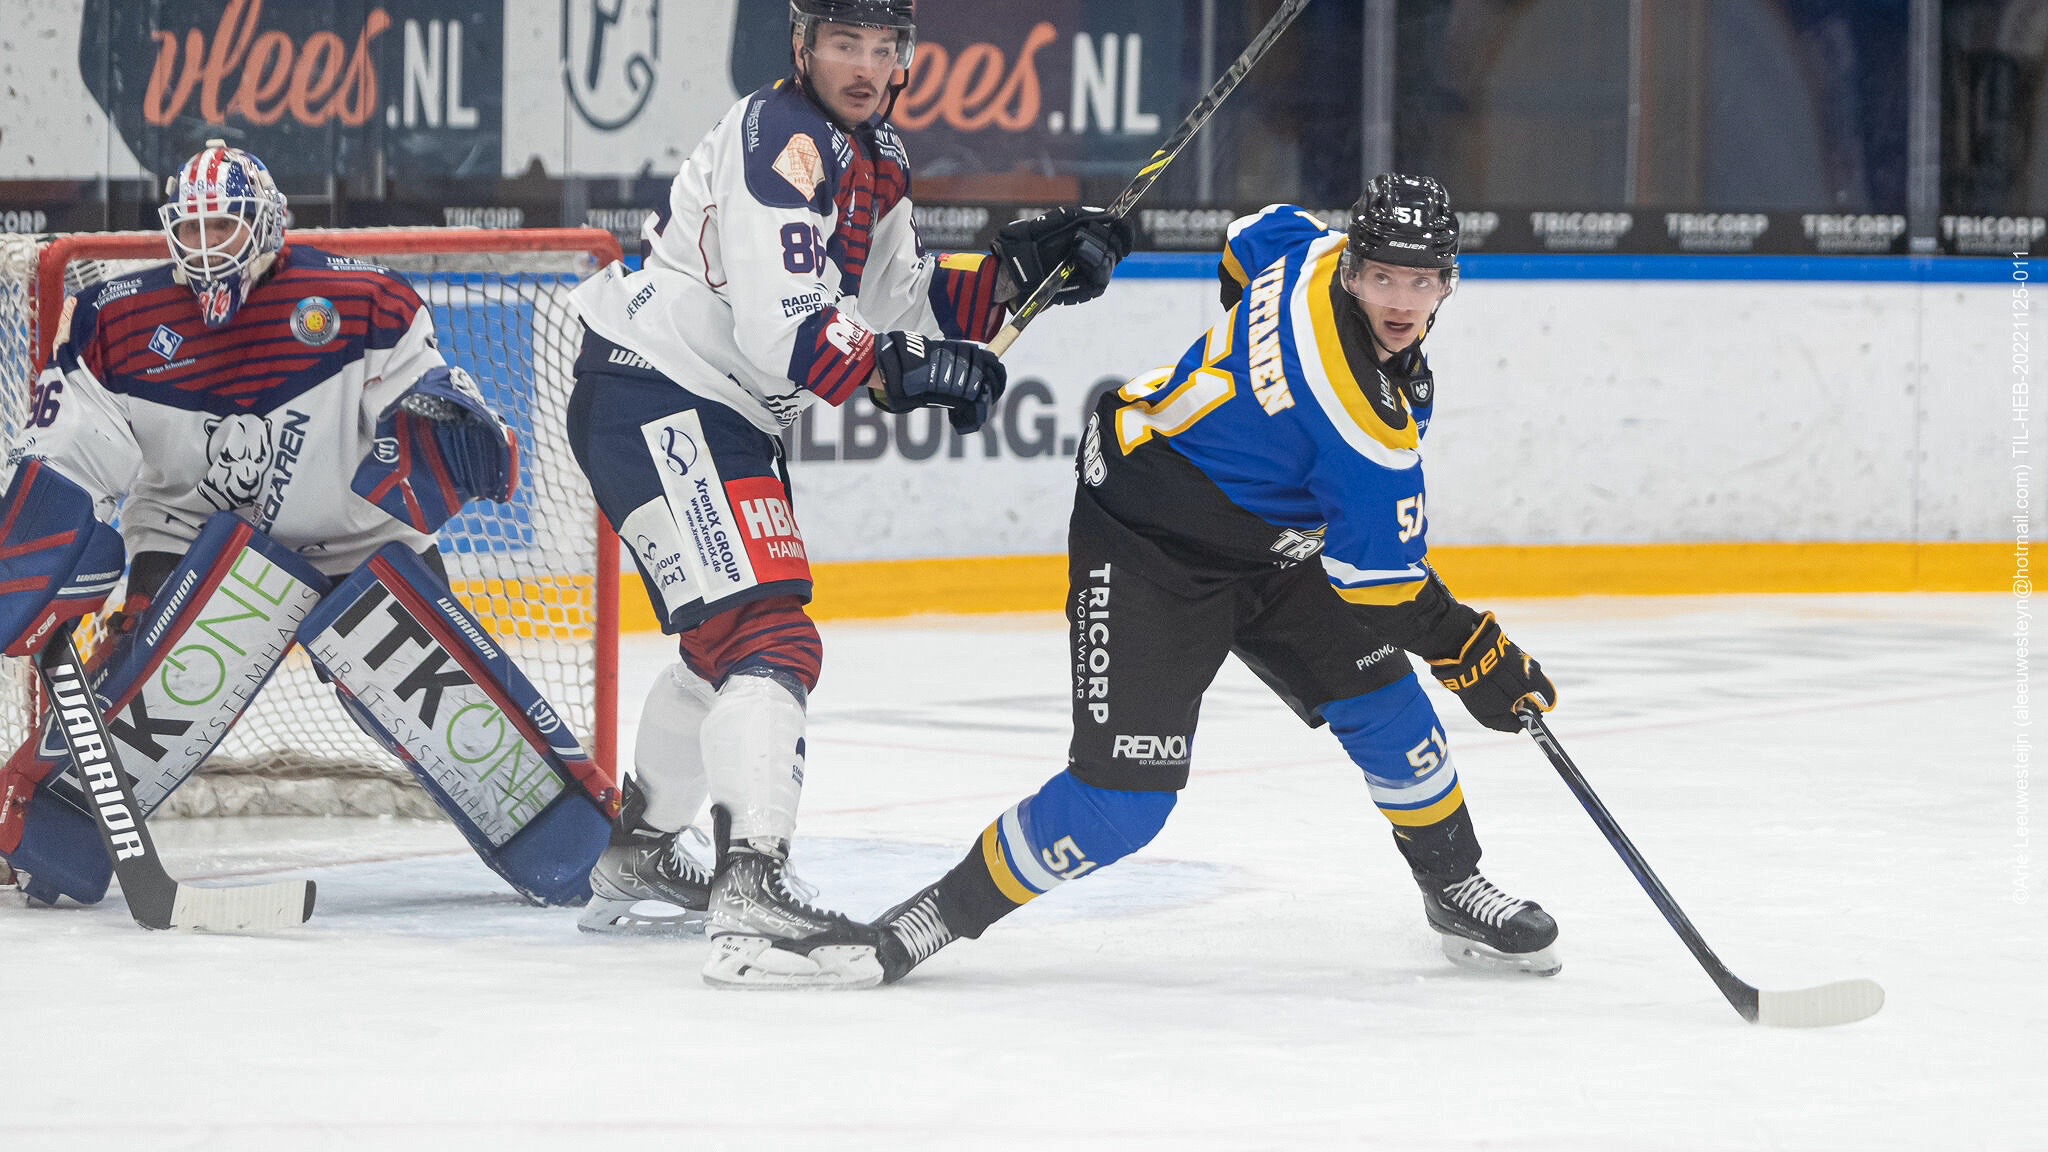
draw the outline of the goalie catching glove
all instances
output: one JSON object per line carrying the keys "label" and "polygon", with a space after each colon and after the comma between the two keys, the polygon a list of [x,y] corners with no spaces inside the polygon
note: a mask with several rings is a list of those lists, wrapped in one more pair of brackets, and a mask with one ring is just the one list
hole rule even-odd
{"label": "goalie catching glove", "polygon": [[876,337],[875,356],[885,391],[873,394],[877,407],[889,413],[906,413],[925,406],[945,406],[952,429],[963,435],[980,430],[1006,387],[1006,368],[989,349],[973,342],[932,339],[913,332],[889,332]]}
{"label": "goalie catching glove", "polygon": [[997,296],[1002,300],[1027,298],[1063,263],[1072,263],[1071,275],[1052,301],[1060,305],[1083,303],[1099,297],[1105,291],[1118,262],[1131,252],[1136,231],[1129,221],[1101,209],[1061,207],[1036,217],[1009,223],[999,230],[991,248],[1008,284],[1014,287],[1014,297]]}
{"label": "goalie catching glove", "polygon": [[1523,728],[1516,711],[1526,703],[1543,713],[1553,709],[1557,690],[1535,659],[1507,639],[1491,612],[1484,614],[1456,657],[1430,661],[1434,674],[1442,685],[1456,693],[1471,715],[1484,726],[1497,731],[1518,732]]}
{"label": "goalie catching glove", "polygon": [[463,369],[439,366],[424,373],[416,385],[380,415],[373,450],[356,471],[351,488],[357,494],[421,533],[434,533],[473,498],[509,501],[516,490],[518,471],[517,437],[484,402],[474,379]]}

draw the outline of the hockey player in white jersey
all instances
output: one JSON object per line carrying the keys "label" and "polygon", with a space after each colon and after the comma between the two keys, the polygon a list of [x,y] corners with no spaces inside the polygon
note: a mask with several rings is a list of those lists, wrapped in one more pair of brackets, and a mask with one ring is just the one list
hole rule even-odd
{"label": "hockey player in white jersey", "polygon": [[[490,865],[528,896],[549,903],[579,903],[616,806],[616,789],[450,591],[432,533],[472,498],[510,499],[517,481],[516,441],[468,376],[439,353],[431,314],[407,282],[382,268],[285,241],[285,202],[258,158],[214,140],[170,179],[163,216],[172,262],[100,284],[67,300],[24,432],[8,456],[13,480],[0,500],[0,643],[11,656],[30,656],[99,603],[127,566],[127,595],[93,668],[120,754],[146,812],[162,802],[218,744],[294,642],[304,646],[360,724],[417,773]],[[0,853],[27,877],[30,897],[95,902],[106,892],[109,868],[95,830],[76,803],[65,749],[47,733],[33,734],[0,771]]]}
{"label": "hockey player in white jersey", "polygon": [[[820,671],[819,635],[804,611],[812,587],[778,436],[811,403],[844,404],[865,389],[885,412],[941,407],[957,435],[978,431],[1004,390],[1003,365],[981,345],[1000,327],[1003,303],[1026,296],[1065,260],[1075,267],[1062,304],[1098,297],[1133,238],[1129,225],[1098,210],[1065,208],[1004,227],[989,254],[927,254],[913,229],[909,159],[887,116],[914,60],[913,0],[792,0],[792,75],[740,100],[697,147],[643,232],[644,269],[607,268],[574,297],[587,328],[570,415],[570,439],[602,507],[628,547],[683,659],[652,686],[615,842],[594,871],[586,929],[688,930],[709,916],[715,946],[704,976],[725,984],[775,937],[801,937],[842,921],[791,893],[785,866],[803,777],[805,704]],[[680,844],[708,795],[718,852],[715,880]]]}

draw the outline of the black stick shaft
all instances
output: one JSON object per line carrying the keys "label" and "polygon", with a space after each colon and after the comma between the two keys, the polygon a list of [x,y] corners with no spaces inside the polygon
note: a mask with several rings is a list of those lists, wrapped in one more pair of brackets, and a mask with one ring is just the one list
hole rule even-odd
{"label": "black stick shaft", "polygon": [[[1122,219],[1149,189],[1311,0],[1287,0],[1231,65],[1217,80],[1109,207],[1111,215]],[[998,356],[1003,355],[1039,313],[1045,309],[1072,276],[1072,264],[1064,263],[1052,274],[1046,277],[1012,316],[988,347]]]}
{"label": "black stick shaft", "polygon": [[1542,718],[1534,709],[1523,709],[1519,714],[1526,729],[1661,913],[1722,993],[1745,1019],[1754,1022],[1758,1013],[1759,995],[1757,989],[1736,977],[1717,957],[1644,858],[1589,785]]}
{"label": "black stick shaft", "polygon": [[72,640],[72,628],[61,627],[37,657],[37,665],[51,698],[52,720],[62,738],[133,917],[146,928],[170,928],[178,885],[162,865],[84,667]]}

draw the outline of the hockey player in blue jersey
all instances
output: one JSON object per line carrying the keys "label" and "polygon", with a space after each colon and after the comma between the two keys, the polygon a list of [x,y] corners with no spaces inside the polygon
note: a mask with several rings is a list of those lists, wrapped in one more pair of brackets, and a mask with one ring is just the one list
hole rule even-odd
{"label": "hockey player in blue jersey", "polygon": [[1280,205],[1234,223],[1219,268],[1227,314],[1172,367],[1135,378],[1102,399],[1083,436],[1068,551],[1073,733],[1067,769],[991,823],[955,869],[860,932],[821,933],[754,958],[750,985],[863,987],[896,980],[955,938],[976,936],[1024,903],[1139,850],[1161,829],[1189,775],[1200,699],[1226,656],[1235,653],[1310,725],[1328,725],[1362,774],[1421,890],[1426,916],[1454,962],[1547,976],[1559,970],[1556,923],[1536,904],[1504,894],[1478,871],[1480,850],[1441,725],[1404,652],[1416,654],[1485,727],[1516,732],[1518,707],[1552,708],[1556,691],[1535,661],[1505,637],[1493,616],[1459,602],[1425,562],[1427,521],[1420,447],[1435,397],[1421,341],[1457,280],[1458,227],[1444,189],[1432,178],[1380,175],[1353,209],[1348,233],[1330,231],[1301,208]]}

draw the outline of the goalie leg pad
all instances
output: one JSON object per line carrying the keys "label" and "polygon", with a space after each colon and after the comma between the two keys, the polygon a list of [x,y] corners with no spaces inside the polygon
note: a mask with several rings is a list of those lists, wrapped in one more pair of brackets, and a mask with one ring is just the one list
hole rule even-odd
{"label": "goalie leg pad", "polygon": [[0,501],[0,646],[8,656],[33,656],[61,624],[95,611],[121,577],[126,554],[119,532],[96,519],[92,495],[37,457],[24,460]]}
{"label": "goalie leg pad", "polygon": [[[330,582],[299,557],[229,512],[211,517],[133,628],[123,634],[94,687],[144,816],[153,811],[184,782],[218,746],[284,658],[302,623],[319,603]],[[58,893],[89,904],[103,897],[112,872],[101,845],[78,834],[78,820],[91,829],[90,800],[72,768],[59,732],[48,726],[10,760],[5,777],[16,802],[0,807],[0,852],[35,881],[31,894],[50,903]],[[34,785],[34,802],[21,806],[22,784]]]}
{"label": "goalie leg pad", "polygon": [[610,773],[591,759],[565,724],[442,580],[402,543],[382,549],[338,587],[304,623],[299,639],[321,670],[333,681],[360,725],[401,759],[453,820],[487,865],[528,898],[544,904],[580,904],[589,897],[588,874],[606,845],[620,794]]}
{"label": "goalie leg pad", "polygon": [[677,832],[694,821],[709,793],[701,740],[704,724],[719,696],[710,685],[679,662],[656,676],[643,707],[635,748],[634,767],[647,803],[642,819],[648,826],[663,832]]}

